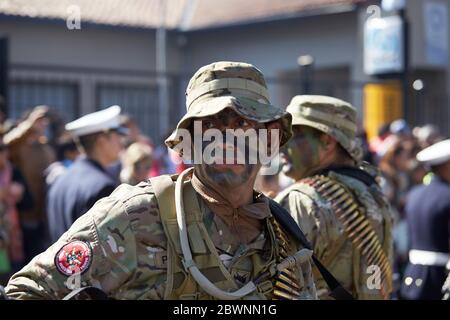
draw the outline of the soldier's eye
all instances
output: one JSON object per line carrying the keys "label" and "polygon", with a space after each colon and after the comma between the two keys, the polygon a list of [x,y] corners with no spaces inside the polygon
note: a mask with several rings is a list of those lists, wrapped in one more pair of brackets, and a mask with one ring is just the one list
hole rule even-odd
{"label": "soldier's eye", "polygon": [[249,122],[243,119],[240,119],[238,123],[240,127],[244,127],[249,126]]}
{"label": "soldier's eye", "polygon": [[203,123],[203,127],[207,129],[215,128],[214,127],[214,125],[212,121],[204,121]]}

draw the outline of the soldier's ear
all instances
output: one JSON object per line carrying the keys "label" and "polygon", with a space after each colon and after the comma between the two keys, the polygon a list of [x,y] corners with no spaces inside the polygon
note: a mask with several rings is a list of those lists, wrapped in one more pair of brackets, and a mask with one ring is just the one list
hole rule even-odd
{"label": "soldier's ear", "polygon": [[327,134],[324,133],[320,135],[320,141],[322,146],[327,153],[337,148],[337,142],[335,138]]}

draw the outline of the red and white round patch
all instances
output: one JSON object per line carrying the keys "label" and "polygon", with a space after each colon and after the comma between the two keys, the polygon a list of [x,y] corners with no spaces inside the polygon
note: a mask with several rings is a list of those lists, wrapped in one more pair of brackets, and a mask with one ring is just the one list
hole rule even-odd
{"label": "red and white round patch", "polygon": [[65,275],[69,276],[71,275],[85,272],[89,267],[91,263],[92,259],[92,252],[91,248],[89,244],[85,242],[77,240],[75,240],[63,246],[58,252],[55,257],[55,264],[59,272]]}

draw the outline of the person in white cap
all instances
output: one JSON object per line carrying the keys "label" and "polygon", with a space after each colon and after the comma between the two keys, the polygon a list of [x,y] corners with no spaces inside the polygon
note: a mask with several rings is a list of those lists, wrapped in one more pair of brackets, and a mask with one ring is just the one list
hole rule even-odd
{"label": "person in white cap", "polygon": [[127,130],[120,126],[120,117],[121,107],[113,106],[106,109],[86,115],[66,125],[65,129],[73,135],[79,149],[85,156],[77,160],[66,173],[57,179],[50,188],[47,198],[47,210],[50,235],[52,242],[56,241],[72,224],[78,218],[86,212],[99,199],[109,195],[117,186],[116,181],[104,170],[117,161],[122,147],[121,142],[121,135],[125,134]]}
{"label": "person in white cap", "polygon": [[449,243],[450,233],[450,140],[445,140],[431,146],[418,153],[417,160],[425,164],[433,172],[434,177],[429,185],[421,185],[412,190],[407,198],[406,211],[410,242],[409,263],[405,271],[401,291],[401,295],[403,299],[413,300],[424,299],[428,300],[441,299],[443,294],[441,290],[446,276],[446,266],[450,267],[450,247]]}

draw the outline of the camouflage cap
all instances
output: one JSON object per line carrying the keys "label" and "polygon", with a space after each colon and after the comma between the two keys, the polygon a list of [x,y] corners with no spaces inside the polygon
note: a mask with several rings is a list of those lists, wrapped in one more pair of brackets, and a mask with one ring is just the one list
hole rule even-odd
{"label": "camouflage cap", "polygon": [[288,141],[292,134],[291,127],[291,115],[281,108],[270,105],[267,88],[263,74],[257,68],[250,64],[239,62],[229,62],[223,61],[213,63],[200,68],[191,79],[186,90],[186,99],[187,113],[179,122],[176,129],[165,142],[168,147],[173,148],[180,142],[178,131],[181,128],[188,129],[193,119],[198,119],[216,114],[227,108],[233,109],[244,118],[262,123],[266,123],[279,120],[282,128],[281,139],[280,145],[284,145]]}
{"label": "camouflage cap", "polygon": [[304,95],[300,95],[293,98],[286,110],[293,115],[292,125],[303,125],[311,127],[323,132],[335,138],[339,143],[349,154],[355,161],[360,162],[362,157],[362,150],[356,138],[357,127],[356,120],[356,109],[350,104],[342,100],[335,98],[326,96]]}

